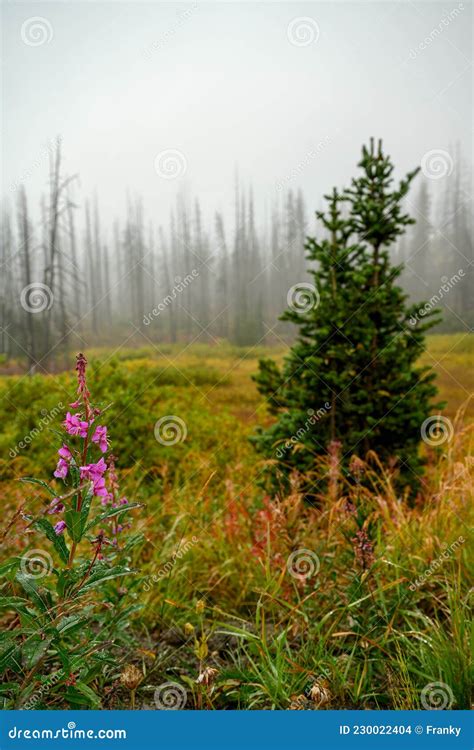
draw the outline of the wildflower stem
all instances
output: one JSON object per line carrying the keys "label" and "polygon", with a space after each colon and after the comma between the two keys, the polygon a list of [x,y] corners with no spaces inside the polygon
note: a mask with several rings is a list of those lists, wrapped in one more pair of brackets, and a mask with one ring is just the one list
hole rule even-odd
{"label": "wildflower stem", "polygon": [[77,542],[73,542],[70,551],[69,559],[68,562],[67,567],[69,570],[72,566],[77,546]]}
{"label": "wildflower stem", "polygon": [[98,555],[101,549],[103,540],[99,537],[98,541],[93,558],[86,572],[77,587],[76,592],[79,591],[82,586],[86,580],[89,576],[94,565]]}

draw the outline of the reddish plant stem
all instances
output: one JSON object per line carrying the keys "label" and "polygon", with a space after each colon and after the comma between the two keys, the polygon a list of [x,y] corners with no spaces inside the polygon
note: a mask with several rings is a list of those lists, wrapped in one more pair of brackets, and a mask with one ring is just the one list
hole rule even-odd
{"label": "reddish plant stem", "polygon": [[81,580],[78,585],[76,591],[79,591],[82,586],[89,576],[97,558],[102,546],[103,542],[102,537],[98,541],[95,551],[94,556],[86,572]]}
{"label": "reddish plant stem", "polygon": [[[84,396],[85,416],[86,420],[89,424],[86,436],[84,440],[84,444],[81,459],[81,465],[85,466],[87,458],[87,454],[89,443],[89,434],[91,425],[89,421],[92,413],[87,397]],[[73,542],[70,552],[67,568],[71,569],[74,559],[77,547],[77,542]],[[82,488],[79,488],[76,508],[77,512],[81,510],[83,499],[82,492]]]}

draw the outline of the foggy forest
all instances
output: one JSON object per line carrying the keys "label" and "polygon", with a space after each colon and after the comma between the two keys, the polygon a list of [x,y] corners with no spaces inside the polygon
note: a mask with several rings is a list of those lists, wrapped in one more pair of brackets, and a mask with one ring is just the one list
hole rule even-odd
{"label": "foggy forest", "polygon": [[2,140],[0,256],[0,708],[0,746],[90,744],[84,728],[120,747],[225,750],[307,747],[450,747],[469,750],[469,712],[472,708],[472,517],[474,505],[474,280],[472,104],[473,90],[472,3],[392,0],[341,2],[165,2],[12,0],[2,4]]}
{"label": "foggy forest", "polygon": [[[308,207],[302,191],[280,185],[263,221],[256,207],[251,185],[241,185],[236,175],[234,213],[227,221],[219,210],[205,223],[198,199],[178,193],[167,224],[158,223],[153,215],[146,216],[140,196],[126,195],[127,214],[108,227],[100,217],[100,198],[81,196],[76,175],[65,175],[61,160],[62,141],[58,139],[49,146],[49,177],[39,207],[30,203],[25,185],[13,185],[3,214],[1,261],[3,267],[0,354],[25,361],[29,371],[43,370],[85,341],[91,345],[121,342],[207,342],[224,339],[241,346],[278,343],[291,340],[290,328],[278,320],[287,303],[288,290],[308,279],[304,239],[318,228],[313,207]],[[431,155],[409,204],[417,222],[392,250],[394,263],[404,265],[401,285],[412,300],[422,299],[445,312],[437,331],[467,331],[474,321],[472,207],[469,191],[469,167],[458,149],[455,154],[457,169],[453,173],[445,156]],[[164,166],[173,176],[181,167],[179,156],[170,154]],[[430,187],[430,180],[444,174],[443,188]]]}

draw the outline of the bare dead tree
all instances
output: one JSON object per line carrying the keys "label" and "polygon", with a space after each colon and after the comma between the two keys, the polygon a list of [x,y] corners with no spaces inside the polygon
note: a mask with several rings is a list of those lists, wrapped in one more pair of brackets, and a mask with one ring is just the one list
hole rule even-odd
{"label": "bare dead tree", "polygon": [[[59,294],[59,318],[61,334],[60,342],[56,342],[55,347],[61,342],[64,348],[67,347],[67,337],[68,327],[66,313],[66,294],[64,280],[64,259],[59,257],[62,251],[60,245],[60,220],[63,213],[67,212],[69,203],[67,199],[68,186],[76,179],[76,175],[69,177],[61,178],[61,171],[62,156],[61,151],[61,140],[59,135],[56,140],[54,151],[50,151],[49,203],[48,210],[48,243],[44,273],[45,284],[47,288],[47,292],[51,297],[51,302],[45,310],[44,323],[44,349],[43,358],[47,361],[50,356],[50,351],[52,335],[53,311],[53,303],[57,290]],[[56,290],[56,268],[59,269],[59,286]]]}
{"label": "bare dead tree", "polygon": [[82,316],[81,293],[83,285],[81,279],[81,275],[78,258],[74,216],[75,205],[68,194],[67,209],[68,229],[69,245],[73,270],[73,288],[75,307],[75,315],[79,331],[82,330],[81,320]]}
{"label": "bare dead tree", "polygon": [[216,291],[218,322],[218,326],[217,331],[219,336],[225,339],[229,337],[229,280],[229,260],[225,234],[223,217],[220,213],[216,213],[215,220],[215,228],[219,258],[219,270],[216,287]]}
{"label": "bare dead tree", "polygon": [[96,282],[94,258],[92,238],[90,213],[89,202],[86,200],[85,211],[85,219],[86,223],[85,236],[85,242],[86,260],[88,283],[88,303],[89,311],[92,316],[92,326],[94,334],[98,334],[98,316],[97,303]]}
{"label": "bare dead tree", "polygon": [[0,353],[7,358],[10,354],[11,350],[10,340],[7,329],[13,318],[13,282],[11,266],[12,258],[12,247],[13,243],[10,217],[8,211],[4,209],[2,216],[0,258]]}
{"label": "bare dead tree", "polygon": [[110,331],[112,324],[112,311],[111,288],[110,264],[109,261],[109,251],[107,245],[104,245],[102,254],[103,256],[104,280],[103,291],[105,307],[105,313],[109,331]]}
{"label": "bare dead tree", "polygon": [[[31,229],[28,217],[28,211],[26,191],[23,185],[20,188],[18,198],[18,213],[19,245],[20,261],[22,272],[22,279],[25,290],[30,288],[32,284],[32,267],[30,243],[30,235]],[[26,348],[28,360],[28,374],[34,374],[36,367],[36,353],[35,330],[33,313],[26,308],[24,317],[26,330]]]}
{"label": "bare dead tree", "polygon": [[[54,151],[49,151],[50,166],[48,226],[49,232],[47,254],[47,262],[44,271],[44,282],[52,299],[54,299],[55,279],[55,263],[56,259],[59,215],[60,180],[61,158],[61,142],[58,137]],[[52,317],[52,305],[45,311],[44,322],[44,358],[49,357],[50,348]]]}
{"label": "bare dead tree", "polygon": [[[163,229],[160,225],[159,230],[159,237],[163,261],[164,274],[167,296],[171,293],[173,285],[172,282],[172,271],[170,259],[170,255],[168,249]],[[168,314],[169,336],[170,341],[173,343],[177,341],[177,317],[170,304],[168,306]]]}

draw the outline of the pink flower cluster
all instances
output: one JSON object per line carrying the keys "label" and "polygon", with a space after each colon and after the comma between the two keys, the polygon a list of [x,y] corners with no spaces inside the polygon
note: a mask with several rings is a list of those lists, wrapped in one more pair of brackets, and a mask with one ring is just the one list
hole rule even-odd
{"label": "pink flower cluster", "polygon": [[[63,423],[69,435],[74,436],[78,436],[84,439],[87,438],[89,427],[94,422],[93,418],[89,422],[81,419],[81,414],[72,414],[68,411],[65,419]],[[92,437],[92,442],[97,443],[104,454],[108,449],[107,427],[98,425]]]}
{"label": "pink flower cluster", "polygon": [[92,441],[98,445],[100,449],[103,453],[107,452],[108,448],[107,430],[107,426],[97,426],[97,427],[92,437]]}
{"label": "pink flower cluster", "polygon": [[86,438],[88,433],[89,423],[81,418],[80,414],[72,414],[68,411],[65,418],[64,425],[69,435],[75,436],[79,436],[82,438]]}
{"label": "pink flower cluster", "polygon": [[[114,507],[128,503],[127,499],[123,497],[118,500],[118,483],[113,455],[109,457],[109,466],[103,456],[95,462],[83,464],[85,458],[89,452],[91,444],[95,444],[104,455],[109,449],[107,430],[106,425],[97,425],[90,437],[90,432],[95,418],[101,414],[100,410],[92,408],[89,401],[90,396],[86,383],[86,366],[87,362],[83,354],[78,354],[76,369],[78,373],[78,399],[69,406],[74,409],[79,409],[82,405],[84,414],[79,411],[75,413],[67,412],[63,425],[68,435],[81,438],[84,442],[80,449],[73,448],[66,444],[62,445],[58,452],[58,460],[54,475],[57,479],[65,480],[73,467],[79,471],[80,484],[88,482],[94,496],[100,497],[103,505],[110,504]],[[65,508],[62,497],[56,497],[51,503],[48,513],[55,514],[62,512]],[[61,520],[53,527],[57,535],[62,534],[67,527],[66,521]],[[78,499],[76,509],[80,509],[84,487],[78,487],[77,495]],[[107,488],[105,475],[110,468],[109,477],[110,489]],[[114,531],[121,530],[114,526]]]}
{"label": "pink flower cluster", "polygon": [[100,497],[108,497],[109,493],[105,485],[105,480],[103,476],[107,469],[106,461],[101,457],[97,463],[92,463],[80,467],[80,476],[81,480],[89,480],[92,482],[93,490],[93,494]]}
{"label": "pink flower cluster", "polygon": [[72,454],[68,447],[69,446],[63,445],[58,451],[59,458],[56,469],[54,472],[54,477],[63,479],[68,475],[69,465],[70,459],[72,458]]}

